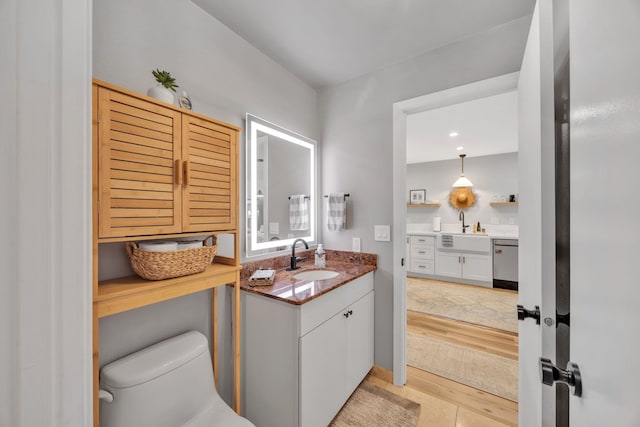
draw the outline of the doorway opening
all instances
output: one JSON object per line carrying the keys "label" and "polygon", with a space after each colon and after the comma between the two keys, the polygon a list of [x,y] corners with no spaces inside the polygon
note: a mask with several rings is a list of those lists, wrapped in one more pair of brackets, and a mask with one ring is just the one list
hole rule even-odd
{"label": "doorway opening", "polygon": [[[517,291],[494,288],[494,242],[500,237],[517,243],[517,151],[517,107],[512,107],[515,150],[504,150],[499,154],[483,152],[481,145],[472,146],[483,138],[448,140],[461,136],[461,132],[437,116],[428,128],[446,135],[439,148],[455,152],[455,148],[470,145],[457,151],[467,151],[465,175],[477,185],[472,190],[478,202],[476,206],[459,208],[448,201],[451,184],[460,173],[459,162],[454,156],[440,154],[438,149],[427,149],[427,159],[408,148],[414,123],[430,113],[445,112],[463,122],[464,114],[452,114],[452,108],[515,95],[518,74],[514,73],[394,104],[394,257],[396,261],[394,272],[394,384],[406,384],[407,374],[438,389],[450,387],[470,387],[467,392],[491,397],[498,407],[510,406],[513,412],[504,417],[506,424],[517,423],[517,322],[516,317]],[[471,227],[462,235],[462,224],[459,220],[464,214]],[[416,191],[424,190],[416,204],[409,196]],[[472,247],[458,246],[458,240],[470,240]],[[451,248],[449,238],[456,242]],[[468,163],[471,157],[476,165]],[[473,247],[481,241],[481,247]]]}

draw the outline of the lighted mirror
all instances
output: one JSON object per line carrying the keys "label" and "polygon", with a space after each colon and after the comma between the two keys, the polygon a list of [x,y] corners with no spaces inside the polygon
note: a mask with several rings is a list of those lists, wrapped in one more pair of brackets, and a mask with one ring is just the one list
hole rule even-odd
{"label": "lighted mirror", "polygon": [[246,150],[247,168],[246,191],[247,197],[246,240],[247,256],[253,256],[285,249],[292,244],[295,239],[302,238],[311,244],[316,240],[316,208],[317,204],[316,185],[316,142],[309,138],[302,136],[247,113],[246,120]]}

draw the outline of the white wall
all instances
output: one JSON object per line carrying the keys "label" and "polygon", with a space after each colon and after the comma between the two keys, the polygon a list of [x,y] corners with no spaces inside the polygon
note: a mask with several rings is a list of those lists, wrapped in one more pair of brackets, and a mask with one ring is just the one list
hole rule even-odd
{"label": "white wall", "polygon": [[424,54],[420,56],[334,87],[323,89],[318,96],[319,127],[322,131],[323,193],[338,191],[350,192],[348,229],[340,233],[324,232],[324,243],[331,249],[351,249],[351,237],[362,237],[362,251],[378,253],[378,269],[375,275],[376,305],[375,363],[387,369],[392,369],[393,285],[392,242],[375,242],[373,238],[373,226],[377,224],[392,224],[392,183],[392,147],[392,103],[399,101],[519,70],[529,25],[529,18],[522,18],[471,38]]}
{"label": "white wall", "polygon": [[[94,34],[93,53],[94,77],[142,93],[155,84],[150,70],[158,68],[172,72],[180,89],[188,92],[195,111],[244,127],[244,114],[248,112],[311,138],[317,139],[316,92],[285,70],[191,2],[164,0],[94,0]],[[101,361],[107,362],[153,342],[189,329],[197,329],[209,336],[209,291],[106,318],[100,321]],[[220,383],[222,395],[230,403],[232,386],[230,323],[223,321],[220,331],[221,369]],[[102,249],[112,260],[108,272],[100,271],[101,276],[126,273],[128,269],[121,245],[113,244]],[[241,212],[244,212],[244,134],[241,134]],[[230,314],[230,300],[223,291],[218,313],[223,320]],[[240,239],[242,255],[245,241],[243,234]],[[241,228],[244,229],[244,215],[241,215]]]}
{"label": "white wall", "polygon": [[[514,206],[489,206],[494,196],[518,194],[518,153],[507,153],[495,155],[465,158],[464,165],[465,174],[474,184],[473,191],[476,195],[476,204],[465,210],[465,223],[471,225],[479,221],[482,227],[488,224],[518,224],[518,208]],[[441,204],[440,208],[428,207],[415,207],[407,208],[407,224],[431,224],[434,216],[440,216],[442,223],[456,224],[460,223],[458,216],[460,211],[449,204],[449,194],[453,189],[451,185],[460,174],[460,159],[442,161],[407,164],[407,198],[411,189],[426,189],[427,200],[438,200]]]}
{"label": "white wall", "polygon": [[0,2],[0,91],[2,98],[0,109],[0,231],[3,241],[0,253],[0,426],[22,427],[41,426],[91,426],[91,295],[90,78],[91,3],[87,0],[33,1],[7,0]]}

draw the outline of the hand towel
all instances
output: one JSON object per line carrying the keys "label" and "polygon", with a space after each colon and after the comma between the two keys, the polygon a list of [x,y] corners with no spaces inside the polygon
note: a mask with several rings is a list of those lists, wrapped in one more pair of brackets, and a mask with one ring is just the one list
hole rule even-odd
{"label": "hand towel", "polygon": [[346,220],[347,210],[345,193],[330,193],[328,199],[327,227],[329,231],[342,231],[346,226]]}
{"label": "hand towel", "polygon": [[290,231],[305,231],[309,229],[309,212],[307,196],[305,195],[291,195],[289,201]]}

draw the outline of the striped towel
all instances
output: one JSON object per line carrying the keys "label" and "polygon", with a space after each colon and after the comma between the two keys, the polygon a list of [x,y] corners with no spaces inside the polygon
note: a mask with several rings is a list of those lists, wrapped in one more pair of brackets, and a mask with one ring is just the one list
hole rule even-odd
{"label": "striped towel", "polygon": [[289,208],[290,230],[293,231],[305,231],[309,229],[309,212],[307,196],[303,195],[291,195],[289,202]]}
{"label": "striped towel", "polygon": [[342,231],[346,226],[347,207],[345,193],[330,193],[328,199],[327,227],[329,231]]}
{"label": "striped towel", "polygon": [[453,237],[452,235],[444,234],[441,236],[442,247],[453,247]]}

